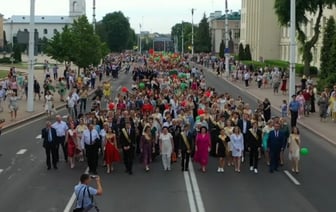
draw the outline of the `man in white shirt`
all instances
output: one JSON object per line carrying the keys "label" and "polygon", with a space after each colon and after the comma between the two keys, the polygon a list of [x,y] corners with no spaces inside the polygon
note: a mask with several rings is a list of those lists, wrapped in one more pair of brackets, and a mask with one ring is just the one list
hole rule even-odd
{"label": "man in white shirt", "polygon": [[98,132],[94,128],[93,124],[90,124],[87,130],[84,131],[82,135],[81,141],[81,145],[85,147],[87,160],[89,168],[89,173],[96,174],[97,174],[98,159],[99,139],[100,138]]}
{"label": "man in white shirt", "polygon": [[57,147],[57,151],[56,158],[58,163],[59,159],[59,147],[61,144],[63,152],[66,163],[67,161],[67,149],[65,143],[65,136],[68,129],[68,128],[67,124],[63,121],[62,122],[62,117],[59,115],[57,115],[56,117],[56,121],[53,125],[52,123],[52,129],[53,127],[56,131],[56,139]]}

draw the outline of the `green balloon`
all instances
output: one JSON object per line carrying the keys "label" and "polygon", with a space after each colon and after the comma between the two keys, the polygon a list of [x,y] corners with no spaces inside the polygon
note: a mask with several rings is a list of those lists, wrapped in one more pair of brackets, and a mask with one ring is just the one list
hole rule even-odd
{"label": "green balloon", "polygon": [[196,121],[200,121],[201,119],[200,115],[199,117],[198,115],[196,118]]}
{"label": "green balloon", "polygon": [[309,150],[306,148],[301,148],[300,152],[302,156],[303,155],[308,155],[309,154]]}
{"label": "green balloon", "polygon": [[188,85],[185,83],[181,83],[180,85],[181,89],[186,90],[184,89],[188,88]]}
{"label": "green balloon", "polygon": [[145,85],[142,81],[139,85],[140,90],[141,89],[144,89],[145,87]]}

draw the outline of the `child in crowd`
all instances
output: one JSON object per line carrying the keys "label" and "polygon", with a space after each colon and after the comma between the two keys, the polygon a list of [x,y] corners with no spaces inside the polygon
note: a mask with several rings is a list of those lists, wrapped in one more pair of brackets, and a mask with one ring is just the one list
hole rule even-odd
{"label": "child in crowd", "polygon": [[281,106],[281,111],[282,117],[287,117],[288,105],[286,100],[283,100],[283,102]]}

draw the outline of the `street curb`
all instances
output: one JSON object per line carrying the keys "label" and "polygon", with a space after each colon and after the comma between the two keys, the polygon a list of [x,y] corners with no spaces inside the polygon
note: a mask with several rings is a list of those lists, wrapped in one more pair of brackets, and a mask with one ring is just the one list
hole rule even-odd
{"label": "street curb", "polygon": [[[28,118],[22,119],[14,123],[9,124],[4,126],[2,129],[2,131],[8,130],[16,127],[20,125],[24,124],[28,122],[39,118],[43,116],[46,116],[46,114],[45,112],[41,112],[36,114],[35,114]],[[55,108],[57,112],[59,110],[65,108],[66,104],[67,103],[64,103],[60,105],[56,107]],[[88,94],[88,96],[91,96],[95,91],[96,90],[91,90]]]}
{"label": "street curb", "polygon": [[[302,122],[303,121],[298,120],[297,123],[298,123],[303,127],[307,129],[317,135],[321,137],[329,143],[333,145],[334,146],[336,146],[336,142],[332,139],[324,135],[320,134],[320,132],[319,132],[313,128]],[[225,80],[227,82],[231,85],[239,89],[241,89],[241,87],[240,86],[235,84],[229,80],[225,79],[225,77],[221,77],[221,79]],[[244,91],[249,94],[251,96],[259,100],[263,101],[263,99],[261,99],[249,91],[247,90]],[[214,75],[216,74],[207,68],[202,66],[201,66],[197,64],[199,68],[200,67],[205,68],[207,71]],[[281,113],[281,110],[273,106],[272,107],[272,108]],[[288,121],[288,118],[287,119]]]}

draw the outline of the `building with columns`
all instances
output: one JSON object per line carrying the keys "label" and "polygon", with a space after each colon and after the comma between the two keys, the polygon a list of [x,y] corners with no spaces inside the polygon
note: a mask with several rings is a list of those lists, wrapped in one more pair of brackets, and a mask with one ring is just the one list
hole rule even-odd
{"label": "building with columns", "polygon": [[241,43],[245,45],[249,43],[252,55],[252,59],[258,61],[268,59],[280,59],[280,53],[279,49],[280,43],[280,35],[281,29],[278,22],[277,17],[275,13],[273,8],[275,0],[242,0],[241,19],[241,28],[240,39]]}
{"label": "building with columns", "polygon": [[[86,14],[86,9],[85,0],[69,0],[69,15],[51,16],[49,15],[35,16],[35,31],[38,35],[38,38],[45,38],[49,39],[53,37],[56,32],[61,32],[64,26],[72,24],[75,19],[81,16]],[[8,43],[13,43],[13,38],[17,36],[19,32],[24,32],[28,33],[29,29],[29,25],[30,17],[29,15],[14,15],[4,20],[4,30],[6,34],[6,38],[8,39]]]}
{"label": "building with columns", "polygon": [[[212,52],[215,53],[219,53],[220,51],[220,45],[223,40],[224,44],[226,40],[225,33],[225,20],[226,18],[224,14],[223,16],[221,11],[214,11],[216,12],[210,14],[209,19],[209,25],[211,36],[212,48]],[[238,54],[238,50],[240,39],[240,22],[241,17],[240,12],[231,12],[228,16],[228,24],[230,39],[229,46],[230,50],[230,54]]]}
{"label": "building with columns", "polygon": [[3,16],[0,12],[0,48],[1,50],[4,46],[4,40],[3,25]]}

